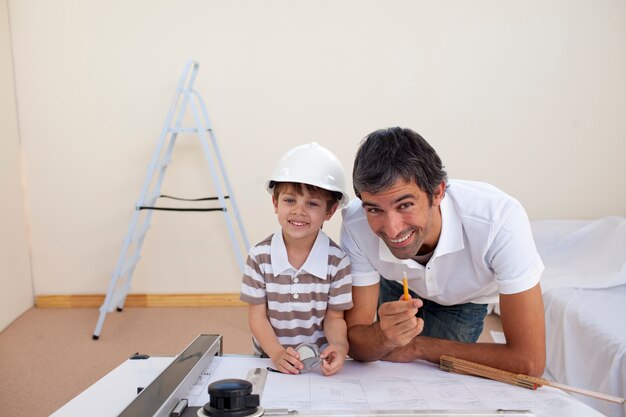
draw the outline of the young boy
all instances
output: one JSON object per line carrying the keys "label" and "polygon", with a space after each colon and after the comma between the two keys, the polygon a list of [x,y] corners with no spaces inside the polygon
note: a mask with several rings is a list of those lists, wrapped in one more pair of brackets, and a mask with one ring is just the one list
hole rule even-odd
{"label": "young boy", "polygon": [[250,250],[242,282],[240,300],[249,303],[249,324],[252,332],[255,353],[270,357],[276,369],[286,374],[298,374],[304,366],[295,347],[302,343],[312,343],[320,348],[321,367],[324,375],[332,375],[341,369],[348,351],[347,328],[342,312],[352,307],[350,266],[348,257],[321,229],[324,222],[330,219],[337,209],[347,204],[349,198],[345,191],[343,168],[335,155],[315,142],[296,147],[287,152],[278,163],[266,187],[271,194],[274,207],[281,229],[258,244]]}

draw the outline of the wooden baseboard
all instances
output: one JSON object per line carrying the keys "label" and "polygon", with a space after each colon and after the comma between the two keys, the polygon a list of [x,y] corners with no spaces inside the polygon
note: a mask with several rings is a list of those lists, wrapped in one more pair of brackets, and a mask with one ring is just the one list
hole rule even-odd
{"label": "wooden baseboard", "polygon": [[[239,293],[228,293],[224,294],[128,294],[124,307],[204,307],[245,306],[247,304],[239,300]],[[36,297],[36,306],[40,308],[98,308],[104,303],[105,294],[83,295],[77,294],[75,295],[44,295]]]}

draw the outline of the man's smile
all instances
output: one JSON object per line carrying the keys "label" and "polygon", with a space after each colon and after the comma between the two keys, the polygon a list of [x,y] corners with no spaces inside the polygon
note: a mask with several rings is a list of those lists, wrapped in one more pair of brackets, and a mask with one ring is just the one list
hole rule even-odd
{"label": "man's smile", "polygon": [[407,241],[415,232],[415,230],[411,230],[410,232],[400,237],[395,239],[389,238],[386,239],[388,240],[395,245],[403,243]]}

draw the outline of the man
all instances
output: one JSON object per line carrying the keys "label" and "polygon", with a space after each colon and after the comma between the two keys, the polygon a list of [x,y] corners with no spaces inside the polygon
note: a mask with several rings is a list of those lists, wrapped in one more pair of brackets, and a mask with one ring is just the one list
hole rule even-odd
{"label": "man", "polygon": [[[354,306],[346,315],[351,358],[364,361],[383,360],[406,362],[422,359],[437,363],[443,354],[514,372],[538,376],[543,373],[545,365],[545,328],[539,279],[544,267],[535,247],[527,215],[519,202],[492,186],[477,182],[448,180],[441,161],[434,149],[418,134],[408,129],[392,128],[373,132],[361,144],[354,162],[353,185],[357,197],[343,211],[341,245],[351,258]],[[475,343],[482,330],[487,304],[499,301],[506,344]],[[400,281],[406,273],[412,298],[405,301]]]}

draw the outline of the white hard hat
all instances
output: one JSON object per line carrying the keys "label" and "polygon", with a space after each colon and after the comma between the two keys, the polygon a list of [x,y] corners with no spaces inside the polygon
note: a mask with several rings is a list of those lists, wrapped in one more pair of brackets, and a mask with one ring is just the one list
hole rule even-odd
{"label": "white hard hat", "polygon": [[271,177],[266,183],[266,188],[268,192],[273,193],[273,182],[291,182],[307,184],[328,190],[341,193],[342,197],[339,202],[339,208],[344,207],[349,201],[349,197],[346,192],[344,171],[343,167],[338,159],[334,154],[324,147],[315,142],[295,147],[288,151],[278,162]]}

